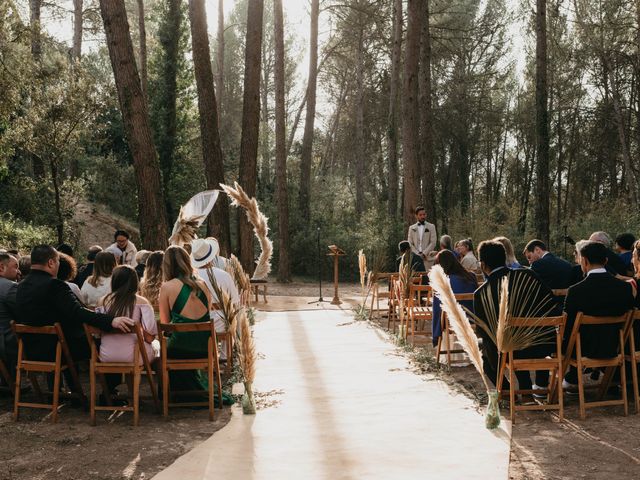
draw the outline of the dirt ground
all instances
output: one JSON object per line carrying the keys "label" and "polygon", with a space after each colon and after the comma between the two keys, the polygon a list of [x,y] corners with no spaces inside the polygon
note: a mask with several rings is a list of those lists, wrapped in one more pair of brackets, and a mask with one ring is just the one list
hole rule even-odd
{"label": "dirt ground", "polygon": [[[19,422],[14,422],[11,413],[13,400],[6,392],[0,395],[0,480],[41,479],[92,480],[123,479],[149,479],[228,423],[231,413],[231,408],[217,409],[214,422],[209,422],[207,409],[172,408],[167,420],[154,412],[153,404],[150,399],[141,401],[139,427],[132,427],[132,415],[129,411],[117,416],[111,416],[110,412],[97,412],[97,426],[89,426],[89,413],[65,403],[60,411],[57,424],[52,424],[46,410],[21,409]],[[141,385],[141,396],[150,396],[148,385]],[[23,396],[24,401],[36,400],[35,395],[29,393]]]}

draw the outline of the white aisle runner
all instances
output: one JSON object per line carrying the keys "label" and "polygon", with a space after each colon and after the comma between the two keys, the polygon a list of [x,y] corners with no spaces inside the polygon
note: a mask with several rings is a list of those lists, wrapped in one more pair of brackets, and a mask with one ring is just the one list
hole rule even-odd
{"label": "white aisle runner", "polygon": [[395,347],[381,338],[383,334],[361,322],[353,322],[351,314],[334,311],[260,313],[254,334],[259,357],[255,391],[274,393],[268,397],[274,405],[261,410],[254,416],[245,416],[235,407],[230,423],[154,478],[159,480],[236,479],[248,480],[321,479],[508,479],[510,436],[503,429],[493,433],[485,429],[483,416],[477,412],[471,400],[450,390],[443,382],[427,379],[411,372],[405,359],[395,354]]}

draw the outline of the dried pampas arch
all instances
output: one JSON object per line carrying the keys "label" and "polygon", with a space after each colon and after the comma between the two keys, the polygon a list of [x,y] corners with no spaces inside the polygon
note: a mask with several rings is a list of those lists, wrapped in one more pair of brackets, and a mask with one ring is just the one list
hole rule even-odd
{"label": "dried pampas arch", "polygon": [[261,246],[261,252],[252,279],[257,280],[266,280],[271,270],[271,259],[273,251],[273,246],[271,241],[268,237],[269,229],[266,216],[259,210],[258,204],[255,198],[249,197],[238,183],[235,181],[233,187],[226,185],[220,184],[221,189],[230,197],[232,206],[241,207],[245,209],[247,218],[249,222],[254,228],[254,232]]}

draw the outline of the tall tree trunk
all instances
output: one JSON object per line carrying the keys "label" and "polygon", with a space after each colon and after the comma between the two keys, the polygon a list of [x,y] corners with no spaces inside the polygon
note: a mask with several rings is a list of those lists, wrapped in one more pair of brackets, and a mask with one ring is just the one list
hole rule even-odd
{"label": "tall tree trunk", "polygon": [[143,247],[152,250],[166,248],[168,237],[165,212],[161,197],[162,185],[155,147],[153,141],[146,101],[142,91],[129,30],[124,0],[100,0],[100,7],[105,30],[107,43],[124,123],[125,132],[133,159],[138,193],[138,213]]}
{"label": "tall tree trunk", "polygon": [[57,164],[57,160],[51,157],[50,162],[50,167],[54,192],[54,203],[57,220],[56,226],[57,240],[58,245],[64,243],[64,216],[62,212],[61,199],[61,194],[59,184],[59,178]]}
{"label": "tall tree trunk", "polygon": [[[248,7],[245,58],[245,67],[240,160],[239,183],[249,196],[254,197],[256,193],[257,161],[260,119],[260,89],[263,16],[263,0],[248,0]],[[253,233],[251,226],[244,215],[240,215],[239,223],[240,259],[245,269],[251,274],[254,269]]]}
{"label": "tall tree trunk", "polygon": [[418,97],[420,41],[422,14],[422,0],[408,0],[407,7],[407,25],[404,74],[404,102],[403,146],[404,168],[403,174],[404,186],[403,216],[406,227],[414,221],[414,210],[420,202],[419,179],[419,110]]}
{"label": "tall tree trunk", "polygon": [[283,14],[282,0],[274,0],[274,19],[275,65],[274,72],[275,94],[275,128],[276,162],[276,193],[278,217],[278,239],[279,243],[278,268],[278,281],[288,283],[291,279],[289,253],[289,215],[287,181],[287,167],[285,116],[285,60]]}
{"label": "tall tree trunk", "polygon": [[144,0],[137,0],[138,10],[139,37],[140,47],[139,45],[140,55],[140,73],[142,90],[145,100],[148,98],[148,86],[147,63],[147,55],[146,36],[145,19]]}
{"label": "tall tree trunk", "polygon": [[[31,53],[35,62],[39,65],[41,61],[42,52],[41,37],[41,8],[42,0],[30,0],[30,25],[31,47]],[[35,178],[42,179],[45,175],[45,166],[43,160],[36,155],[31,155],[32,168]]]}
{"label": "tall tree trunk", "polygon": [[387,136],[389,161],[389,186],[388,211],[391,218],[396,218],[398,209],[399,172],[398,163],[398,106],[399,100],[402,38],[403,22],[403,13],[402,0],[394,0],[393,7],[393,37],[391,63],[389,107]]}
{"label": "tall tree trunk", "polygon": [[365,106],[364,87],[364,37],[362,13],[358,13],[359,28],[358,33],[358,41],[356,55],[356,124],[355,138],[356,142],[355,163],[355,180],[356,192],[355,211],[359,217],[364,211],[364,205],[365,201],[364,196],[365,168],[365,158],[367,158],[367,154],[364,135],[364,110]]}
{"label": "tall tree trunk", "polygon": [[310,35],[309,62],[309,69],[306,100],[306,116],[301,154],[299,195],[298,200],[301,220],[308,224],[310,217],[310,199],[311,177],[311,170],[316,102],[318,39],[319,0],[311,0]]}
{"label": "tall tree trunk", "polygon": [[[221,145],[218,121],[218,112],[211,65],[206,13],[204,0],[189,0],[189,11],[194,69],[198,94],[198,104],[202,152],[207,188],[212,189],[219,189],[220,182],[225,184],[223,154]],[[215,205],[208,219],[207,234],[215,236],[218,240],[223,255],[229,254],[231,250],[229,207],[226,199],[220,199]]]}
{"label": "tall tree trunk", "polygon": [[74,0],[74,23],[73,40],[72,55],[74,62],[78,62],[81,57],[82,46],[83,30],[83,0]]}
{"label": "tall tree trunk", "polygon": [[180,52],[179,45],[183,19],[181,0],[168,0],[167,5],[166,17],[161,24],[162,31],[159,37],[164,56],[161,68],[161,79],[158,92],[153,92],[162,98],[163,107],[160,111],[160,126],[157,138],[159,158],[163,181],[163,194],[169,225],[172,225],[176,217],[170,193],[170,184],[174,161],[177,129],[177,68]]}
{"label": "tall tree trunk", "polygon": [[436,222],[435,171],[432,120],[433,122],[432,105],[431,64],[431,50],[429,0],[423,0],[423,10],[421,38],[420,81],[420,155],[422,159],[422,195],[427,216],[431,221]]}
{"label": "tall tree trunk", "polygon": [[224,0],[218,0],[217,40],[217,53],[216,57],[217,65],[217,82],[216,82],[218,105],[218,124],[220,124],[221,114],[223,106],[223,102],[225,97],[224,78],[224,57],[225,51],[224,28]]}
{"label": "tall tree trunk", "polygon": [[549,199],[550,195],[549,178],[549,128],[548,105],[547,68],[547,37],[546,0],[537,0],[536,17],[536,152],[537,156],[536,169],[535,234],[542,240],[548,243],[550,234],[549,222]]}

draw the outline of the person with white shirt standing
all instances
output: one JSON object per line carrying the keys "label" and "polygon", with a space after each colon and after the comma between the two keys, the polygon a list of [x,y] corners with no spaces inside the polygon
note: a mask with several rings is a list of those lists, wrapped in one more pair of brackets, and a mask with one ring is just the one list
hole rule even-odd
{"label": "person with white shirt standing", "polygon": [[423,261],[425,265],[425,271],[429,271],[435,260],[436,252],[434,251],[438,241],[435,225],[426,221],[426,212],[424,207],[420,206],[415,208],[415,213],[417,222],[409,227],[407,240],[410,242],[412,252],[419,256]]}
{"label": "person with white shirt standing", "polygon": [[[240,309],[240,298],[238,290],[233,279],[229,273],[215,266],[219,250],[219,243],[213,238],[197,239],[191,243],[191,262],[198,276],[205,282],[211,294],[212,300],[212,308],[210,312],[210,317],[214,321],[216,332],[223,333],[227,331],[220,304],[220,300],[217,295],[216,290],[211,283],[210,272],[214,280],[220,290],[227,293],[235,306]],[[220,360],[226,360],[227,356],[227,349],[226,342],[222,342],[222,347],[220,350]]]}

